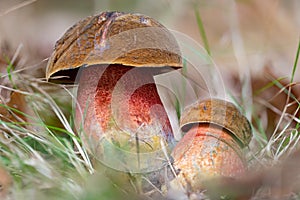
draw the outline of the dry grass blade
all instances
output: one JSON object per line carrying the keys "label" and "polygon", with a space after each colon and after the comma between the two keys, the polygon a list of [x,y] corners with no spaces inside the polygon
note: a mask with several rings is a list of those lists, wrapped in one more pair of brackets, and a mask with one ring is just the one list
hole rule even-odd
{"label": "dry grass blade", "polygon": [[[48,101],[49,105],[50,105],[57,116],[63,124],[66,130],[74,136],[76,136],[76,135],[73,131],[69,123],[62,112],[53,99],[50,95],[35,84],[32,84],[32,86],[45,96]],[[94,171],[90,160],[88,156],[86,151],[75,138],[72,138],[77,148],[84,160],[86,165],[91,173],[95,172]]]}
{"label": "dry grass blade", "polygon": [[31,4],[37,1],[38,0],[27,0],[29,1],[25,1],[14,6],[1,13],[0,12],[0,17],[1,17],[15,11]]}

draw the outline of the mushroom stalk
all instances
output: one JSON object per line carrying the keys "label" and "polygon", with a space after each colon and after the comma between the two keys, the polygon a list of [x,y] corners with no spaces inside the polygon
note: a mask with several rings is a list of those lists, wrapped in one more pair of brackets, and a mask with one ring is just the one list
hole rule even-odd
{"label": "mushroom stalk", "polygon": [[[96,140],[104,136],[109,136],[105,133],[117,132],[112,140],[118,140],[124,134],[128,134],[129,141],[135,137],[137,132],[139,132],[139,140],[143,143],[147,143],[148,149],[155,149],[155,145],[152,141],[151,137],[159,137],[164,138],[166,142],[172,142],[173,135],[168,118],[157,91],[154,83],[153,76],[161,72],[161,69],[145,68],[135,68],[130,66],[114,65],[108,65],[110,66],[98,65],[83,69],[80,77],[77,97],[79,105],[76,110],[76,124],[83,124],[85,132],[91,137]],[[81,116],[82,112],[84,116]]]}

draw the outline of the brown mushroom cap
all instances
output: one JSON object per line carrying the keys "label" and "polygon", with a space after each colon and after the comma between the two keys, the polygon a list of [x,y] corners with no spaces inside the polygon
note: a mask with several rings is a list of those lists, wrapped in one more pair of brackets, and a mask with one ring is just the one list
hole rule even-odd
{"label": "brown mushroom cap", "polygon": [[202,123],[207,123],[216,125],[221,127],[225,129],[231,133],[234,138],[238,140],[239,143],[243,146],[248,145],[250,141],[252,136],[252,132],[250,124],[246,117],[242,115],[235,105],[229,102],[223,100],[217,99],[210,99],[198,102],[194,104],[184,111],[181,117],[180,123],[180,127],[182,131],[186,132],[190,129],[192,125]]}
{"label": "brown mushroom cap", "polygon": [[66,73],[64,72],[84,66],[99,64],[119,64],[138,67],[159,67],[163,66],[178,67],[182,67],[182,62],[179,47],[173,35],[165,27],[155,20],[147,16],[139,14],[127,14],[119,12],[104,12],[98,15],[88,17],[77,23],[64,34],[61,39],[57,41],[54,51],[49,60],[46,71],[46,78],[48,79],[54,75],[66,75],[73,79],[77,72],[76,70]]}

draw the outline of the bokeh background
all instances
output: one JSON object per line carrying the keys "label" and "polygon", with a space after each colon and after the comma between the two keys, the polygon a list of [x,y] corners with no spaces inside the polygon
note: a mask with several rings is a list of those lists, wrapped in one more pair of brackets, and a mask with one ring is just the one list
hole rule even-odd
{"label": "bokeh background", "polygon": [[207,1],[199,0],[192,1],[188,0],[181,1],[173,0],[62,0],[0,0],[0,44],[8,43],[12,51],[16,50],[22,44],[21,52],[26,64],[34,64],[39,60],[49,57],[56,40],[71,26],[80,19],[90,15],[98,14],[102,11],[113,10],[142,13],[150,16],[158,20],[168,28],[185,33],[199,43],[203,44],[199,31],[195,14],[195,8],[199,11],[205,28],[212,55],[218,66],[230,71],[241,68],[255,72],[260,71],[266,64],[271,65],[278,76],[290,76],[296,52],[300,29],[300,2],[296,0],[239,0],[235,1],[231,0],[220,1],[216,0]]}

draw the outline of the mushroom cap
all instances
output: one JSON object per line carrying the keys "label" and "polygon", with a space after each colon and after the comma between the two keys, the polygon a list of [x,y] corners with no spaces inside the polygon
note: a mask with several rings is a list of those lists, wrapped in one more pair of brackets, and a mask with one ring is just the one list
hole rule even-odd
{"label": "mushroom cap", "polygon": [[[54,51],[49,59],[46,71],[46,78],[48,79],[55,75],[66,75],[73,80],[76,75],[78,68],[82,66],[86,66],[98,64],[118,64],[137,67],[160,67],[164,66],[175,67],[182,67],[182,63],[181,54],[177,42],[171,32],[161,24],[155,20],[147,16],[139,14],[128,14],[120,12],[104,12],[97,15],[88,17],[80,21],[71,27],[56,43]],[[74,72],[66,72],[72,70]]]}
{"label": "mushroom cap", "polygon": [[234,104],[223,100],[217,99],[210,99],[198,102],[197,102],[185,110],[182,115],[180,121],[180,126],[181,130],[185,132],[189,130],[194,124],[199,124],[203,123],[216,125],[223,128],[231,133],[232,136],[238,141],[240,145],[244,146],[248,145],[251,139],[252,135],[252,130],[249,122],[245,116],[241,114],[241,113]]}

